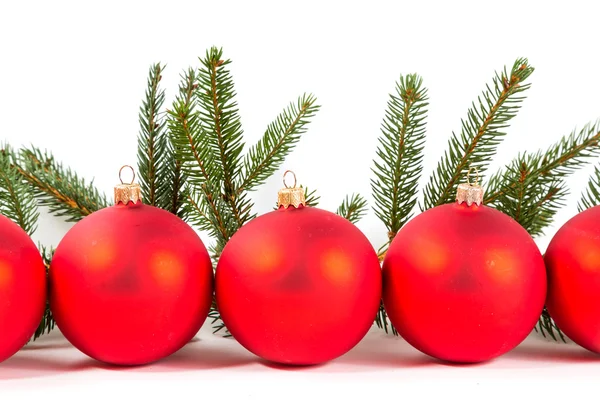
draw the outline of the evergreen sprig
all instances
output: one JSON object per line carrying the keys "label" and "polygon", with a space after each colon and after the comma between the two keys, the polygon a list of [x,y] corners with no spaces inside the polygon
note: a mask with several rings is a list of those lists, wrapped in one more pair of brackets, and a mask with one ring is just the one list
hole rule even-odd
{"label": "evergreen sprig", "polygon": [[410,74],[405,77],[401,75],[399,80],[396,84],[395,93],[390,95],[388,105],[382,125],[373,171],[376,177],[370,181],[375,202],[374,209],[377,216],[385,225],[388,232],[388,243],[392,240],[400,229],[412,215],[412,211],[417,201],[418,184],[423,168],[422,163],[425,138],[425,130],[428,101],[427,90],[423,85],[422,78],[415,74]]}
{"label": "evergreen sprig", "polygon": [[460,135],[453,133],[449,143],[449,148],[439,162],[424,191],[423,210],[446,203],[454,201],[455,190],[460,181],[466,174],[469,168],[476,168],[481,176],[485,174],[488,164],[496,152],[497,147],[501,142],[506,134],[505,130],[520,108],[520,104],[525,98],[523,94],[531,85],[524,83],[534,70],[525,58],[519,58],[515,62],[509,74],[505,69],[500,73],[496,73],[491,86],[488,85],[486,89],[478,99],[478,104],[474,103],[468,112],[467,119],[462,121],[462,127]]}
{"label": "evergreen sprig", "polygon": [[543,156],[542,151],[531,154],[521,154],[507,166],[501,177],[497,175],[491,176],[491,185],[500,180],[513,183],[504,189],[502,195],[498,196],[493,204],[495,208],[512,217],[534,237],[540,235],[545,227],[550,224],[554,215],[563,204],[568,191],[564,182],[551,174],[540,174],[539,172]]}
{"label": "evergreen sprig", "polygon": [[241,170],[241,155],[244,146],[243,137],[243,131],[235,97],[236,95],[233,80],[230,72],[227,68],[231,60],[222,60],[223,50],[214,47],[207,51],[206,56],[200,59],[202,66],[198,71],[197,81],[198,87],[195,92],[197,96],[199,108],[199,116],[207,138],[207,142],[213,153],[213,162],[220,167],[216,169],[217,176],[221,182],[222,198],[227,203],[232,214],[235,225],[234,229],[239,229],[242,225],[253,217],[251,210],[252,205],[245,192],[238,192],[236,182]]}
{"label": "evergreen sprig", "polygon": [[36,197],[42,205],[49,207],[51,213],[58,216],[66,217],[68,221],[76,222],[95,211],[107,206],[107,200],[105,195],[99,192],[92,182],[88,183],[75,172],[61,163],[56,161],[51,153],[41,151],[32,145],[31,147],[22,149],[19,155],[19,165],[18,170],[26,181],[34,187]]}
{"label": "evergreen sprig", "polygon": [[188,197],[189,220],[200,228],[207,229],[217,241],[214,250],[218,253],[233,234],[244,224],[255,216],[248,193],[262,183],[275,172],[306,130],[306,126],[317,110],[314,96],[308,95],[300,98],[297,105],[292,104],[270,124],[262,138],[243,156],[243,131],[235,97],[235,91],[231,74],[227,68],[232,60],[224,59],[222,50],[212,47],[200,61],[202,66],[197,70],[191,68],[183,75],[179,95],[170,112],[169,124],[176,157],[181,163],[182,169],[188,181]]}
{"label": "evergreen sprig", "polygon": [[19,171],[17,155],[13,149],[7,143],[0,148],[0,214],[4,215],[16,223],[26,232],[30,235],[36,230],[39,214],[33,192],[31,186],[24,182],[23,178]]}
{"label": "evergreen sprig", "polygon": [[138,137],[138,173],[144,201],[149,204],[166,210],[184,219],[187,209],[185,201],[187,194],[185,187],[186,178],[182,170],[182,162],[177,159],[175,146],[173,142],[173,130],[178,128],[176,121],[169,113],[162,110],[165,99],[165,91],[159,87],[165,67],[159,63],[150,66],[145,97],[140,108],[139,117],[140,130]]}
{"label": "evergreen sprig", "polygon": [[307,126],[311,119],[315,115],[319,108],[316,104],[316,98],[310,94],[299,97],[296,103],[291,103],[268,127],[264,135],[248,152],[244,158],[243,169],[239,182],[238,192],[251,190],[260,185],[278,169],[287,156],[295,146],[301,137],[307,130]]}
{"label": "evergreen sprig", "polygon": [[218,254],[235,231],[236,224],[221,194],[222,188],[220,166],[209,143],[209,136],[202,124],[195,94],[198,87],[196,69],[190,68],[182,75],[178,94],[169,113],[169,121],[170,135],[174,148],[175,158],[181,166],[181,174],[186,177],[187,183],[184,190],[187,221],[209,234],[218,242],[213,250]]}
{"label": "evergreen sprig", "polygon": [[600,204],[600,168],[596,165],[592,174],[589,179],[586,190],[582,195],[580,200],[578,203],[578,211],[580,212],[592,207],[596,206]]}
{"label": "evergreen sprig", "polygon": [[159,62],[150,67],[145,97],[139,112],[139,119],[140,129],[138,137],[138,175],[143,197],[146,203],[153,206],[162,206],[161,201],[164,197],[165,166],[164,161],[167,143],[166,126],[161,113],[161,108],[165,100],[165,93],[159,84],[162,78],[163,66]]}
{"label": "evergreen sprig", "polygon": [[337,209],[336,213],[349,221],[354,224],[360,221],[366,213],[368,209],[368,205],[366,200],[359,194],[353,194],[350,196],[346,196],[341,205]]}
{"label": "evergreen sprig", "polygon": [[586,124],[581,130],[573,132],[551,146],[545,151],[539,151],[532,154],[524,153],[513,160],[504,170],[500,170],[490,178],[487,193],[484,200],[486,204],[494,207],[512,217],[518,222],[534,237],[542,234],[544,229],[551,224],[558,209],[564,205],[568,191],[566,181],[567,177],[589,162],[595,156],[600,155],[600,123]]}

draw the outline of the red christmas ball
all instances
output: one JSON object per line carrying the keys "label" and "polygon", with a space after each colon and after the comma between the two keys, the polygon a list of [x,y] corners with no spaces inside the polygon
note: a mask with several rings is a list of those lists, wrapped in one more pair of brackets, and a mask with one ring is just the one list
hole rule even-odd
{"label": "red christmas ball", "polygon": [[82,352],[100,361],[121,365],[139,365],[156,361],[173,353],[190,341],[199,330],[207,316],[212,299],[213,276],[210,258],[201,240],[187,224],[169,212],[137,202],[130,202],[126,205],[120,204],[97,211],[77,223],[67,234],[57,248],[50,267],[51,297],[51,309],[58,326],[67,339]]}
{"label": "red christmas ball", "polygon": [[548,293],[546,305],[551,316],[559,328],[572,340],[583,347],[593,352],[600,353],[600,292],[600,226],[598,222],[600,218],[600,205],[589,209],[578,214],[561,227],[551,241],[545,254],[545,259],[548,276]]}
{"label": "red christmas ball", "polygon": [[543,258],[531,237],[517,222],[497,210],[484,206],[453,203],[436,207],[417,216],[403,227],[394,239],[384,260],[383,271],[384,286],[383,299],[389,318],[402,337],[419,350],[433,357],[450,362],[480,362],[494,358],[516,347],[533,329],[542,311],[546,292],[546,279]]}
{"label": "red christmas ball", "polygon": [[40,323],[46,304],[46,270],[39,251],[26,232],[8,218],[0,215],[0,362],[12,356],[30,340]]}
{"label": "red christmas ball", "polygon": [[379,305],[381,293],[381,271],[376,253],[367,239],[352,223],[330,212],[301,205],[268,213],[253,220],[239,230],[224,248],[216,270],[216,301],[223,320],[230,333],[247,349],[257,355],[273,362],[296,365],[308,365],[326,362],[342,355],[355,346],[365,335],[374,321]]}

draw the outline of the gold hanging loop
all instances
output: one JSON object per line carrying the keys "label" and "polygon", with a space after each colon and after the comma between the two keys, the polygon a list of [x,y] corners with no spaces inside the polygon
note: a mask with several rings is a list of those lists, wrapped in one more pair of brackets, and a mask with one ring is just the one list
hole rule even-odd
{"label": "gold hanging loop", "polygon": [[130,169],[132,173],[132,177],[131,182],[127,185],[131,185],[134,183],[136,175],[135,174],[135,170],[129,165],[124,165],[120,168],[119,173],[119,179],[121,183],[121,184],[125,184],[123,181],[122,176],[122,172],[125,168],[129,168]]}
{"label": "gold hanging loop", "polygon": [[[286,189],[295,188],[297,183],[297,179],[295,174],[294,172],[290,170],[286,170],[283,175],[283,182],[284,186]],[[288,174],[292,174],[294,181],[293,186],[288,186],[286,182],[286,178]]]}
{"label": "gold hanging loop", "polygon": [[[476,167],[470,167],[468,171],[466,176],[467,182],[470,185],[475,186],[479,185],[480,178],[478,168]],[[475,178],[475,182],[473,183],[471,183],[470,179],[471,173],[474,169],[476,175]]]}

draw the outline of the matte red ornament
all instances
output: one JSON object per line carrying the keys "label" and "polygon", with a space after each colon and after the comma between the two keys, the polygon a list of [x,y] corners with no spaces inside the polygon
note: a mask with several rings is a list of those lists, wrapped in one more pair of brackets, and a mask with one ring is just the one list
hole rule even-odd
{"label": "matte red ornament", "polygon": [[139,365],[156,361],[177,351],[193,338],[206,319],[212,299],[213,278],[210,258],[200,238],[185,222],[169,212],[141,203],[139,184],[118,185],[115,189],[116,205],[97,211],[77,223],[67,234],[57,248],[50,267],[51,309],[58,326],[67,339],[82,352],[100,361],[121,365]]}
{"label": "matte red ornament", "polygon": [[10,219],[0,215],[0,363],[12,356],[30,340],[40,323],[46,304],[46,270],[39,251],[26,232]]}
{"label": "matte red ornament", "polygon": [[362,339],[372,325],[379,307],[381,292],[381,270],[376,253],[366,237],[354,225],[338,215],[319,209],[304,206],[304,190],[296,187],[282,190],[279,194],[279,209],[254,219],[239,230],[224,248],[216,270],[216,298],[219,311],[228,330],[246,349],[271,362],[295,365],[309,365],[322,363],[343,355]]}
{"label": "matte red ornament", "polygon": [[548,276],[548,293],[546,307],[557,325],[568,337],[581,346],[593,352],[600,353],[600,205],[588,209],[578,214],[563,225],[552,239],[545,254],[545,259]]}
{"label": "matte red ornament", "polygon": [[480,204],[484,193],[478,185],[464,184],[459,186],[458,202],[435,207],[419,215],[405,225],[395,237],[384,260],[383,271],[384,286],[383,295],[384,304],[390,320],[404,339],[419,350],[433,357],[449,362],[482,362],[501,355],[517,346],[533,329],[542,311],[546,292],[546,275],[542,256],[530,235],[515,221],[501,212]]}

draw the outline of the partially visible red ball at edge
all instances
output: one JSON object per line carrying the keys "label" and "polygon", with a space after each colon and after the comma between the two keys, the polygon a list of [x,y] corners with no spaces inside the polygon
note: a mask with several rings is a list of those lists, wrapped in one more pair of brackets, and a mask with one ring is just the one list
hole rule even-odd
{"label": "partially visible red ball at edge", "polygon": [[401,336],[420,351],[442,360],[453,362],[480,362],[494,358],[516,347],[533,329],[542,311],[546,292],[546,275],[542,256],[531,236],[515,221],[506,215],[489,207],[454,203],[435,207],[417,216],[403,227],[394,239],[384,260],[383,271],[384,284],[383,297],[387,314]]}
{"label": "partially visible red ball at edge", "polygon": [[61,241],[54,255],[50,270],[51,294],[51,308],[58,326],[68,340],[82,352],[100,361],[121,365],[136,365],[154,362],[175,352],[192,339],[206,319],[212,299],[213,276],[210,258],[200,238],[185,222],[168,212],[148,205],[130,203],[106,208],[92,214],[76,224]]}
{"label": "partially visible red ball at edge", "polygon": [[16,224],[0,214],[0,363],[13,355],[29,341],[40,323],[46,304],[46,270],[39,251],[28,235]]}
{"label": "partially visible red ball at edge", "polygon": [[596,206],[580,213],[568,221],[560,228],[551,241],[545,254],[545,259],[548,275],[548,286],[547,307],[550,314],[559,328],[572,340],[583,347],[600,354],[600,206]]}
{"label": "partially visible red ball at edge", "polygon": [[219,261],[216,273],[216,298],[219,311],[228,330],[244,347],[259,356],[273,362],[295,365],[308,365],[326,362],[342,355],[355,346],[365,335],[373,323],[380,303],[381,289],[381,272],[377,255],[366,237],[350,222],[330,212],[310,207],[290,208],[268,213],[253,220],[239,230],[226,245]]}

